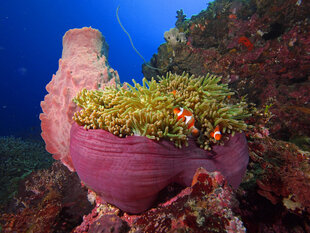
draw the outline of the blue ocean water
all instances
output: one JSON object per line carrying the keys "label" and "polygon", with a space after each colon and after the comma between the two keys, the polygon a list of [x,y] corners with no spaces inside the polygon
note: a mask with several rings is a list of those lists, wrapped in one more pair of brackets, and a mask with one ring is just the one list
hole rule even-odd
{"label": "blue ocean water", "polygon": [[131,35],[135,46],[148,62],[160,44],[164,42],[163,33],[173,27],[176,21],[176,11],[182,8],[188,19],[206,8],[210,1],[202,0],[189,1],[185,0],[137,0],[131,1],[127,0],[43,0],[0,0],[0,76],[1,80],[0,89],[0,136],[12,135],[24,137],[40,137],[40,126],[39,115],[41,111],[40,103],[46,94],[45,86],[51,79],[58,69],[58,62],[62,52],[62,38],[66,31],[73,28],[80,28],[86,26],[90,26],[101,31],[109,45],[109,62],[111,67],[118,71],[122,82],[131,82],[132,77],[138,81],[143,78],[142,67],[143,61],[133,50],[127,37],[117,22],[116,15],[116,9],[120,4],[119,17],[126,29]]}

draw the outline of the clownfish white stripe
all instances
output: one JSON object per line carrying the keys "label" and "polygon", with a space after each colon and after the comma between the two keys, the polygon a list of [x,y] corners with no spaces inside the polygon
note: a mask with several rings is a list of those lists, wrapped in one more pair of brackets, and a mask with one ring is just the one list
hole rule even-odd
{"label": "clownfish white stripe", "polygon": [[177,120],[181,120],[184,121],[184,122],[190,130],[193,136],[199,137],[199,131],[195,126],[195,120],[193,114],[190,110],[185,109],[181,107],[176,107],[178,108],[174,108],[173,111],[178,117],[177,116]]}
{"label": "clownfish white stripe", "polygon": [[210,133],[210,136],[216,140],[217,140],[217,141],[221,139],[222,135],[221,134],[220,127],[218,126],[217,125],[213,132]]}
{"label": "clownfish white stripe", "polygon": [[180,111],[177,115],[177,116],[181,116],[183,113],[184,109],[180,107]]}
{"label": "clownfish white stripe", "polygon": [[188,123],[192,118],[192,116],[185,116],[185,120],[186,118],[185,123],[185,124],[189,124]]}

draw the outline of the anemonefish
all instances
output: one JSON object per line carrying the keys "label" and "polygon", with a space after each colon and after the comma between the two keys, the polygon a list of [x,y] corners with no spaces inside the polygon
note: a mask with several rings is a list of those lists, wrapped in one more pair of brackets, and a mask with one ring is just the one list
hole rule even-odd
{"label": "anemonefish", "polygon": [[219,141],[221,139],[222,135],[220,131],[220,127],[219,126],[215,126],[217,127],[214,129],[215,130],[211,132],[210,135],[212,137],[216,140]]}
{"label": "anemonefish", "polygon": [[175,97],[176,93],[176,90],[174,90],[169,93],[173,94]]}
{"label": "anemonefish", "polygon": [[181,120],[185,121],[185,124],[187,124],[189,129],[191,130],[191,134],[196,137],[199,135],[199,131],[195,126],[195,120],[192,112],[186,109],[179,107],[173,109],[174,112],[177,116],[177,120]]}

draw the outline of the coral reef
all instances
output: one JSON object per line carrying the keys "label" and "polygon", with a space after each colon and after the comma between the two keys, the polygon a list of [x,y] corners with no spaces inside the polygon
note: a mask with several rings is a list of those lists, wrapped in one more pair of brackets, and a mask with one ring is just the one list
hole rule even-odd
{"label": "coral reef", "polygon": [[74,119],[78,124],[83,126],[88,129],[103,129],[121,137],[131,135],[145,136],[151,139],[159,139],[164,138],[175,142],[176,146],[181,147],[182,143],[186,142],[190,132],[186,123],[177,119],[176,114],[172,111],[176,107],[188,108],[193,114],[195,118],[196,126],[200,131],[200,135],[196,142],[204,149],[211,149],[211,144],[224,144],[225,140],[217,141],[209,135],[217,126],[221,128],[222,133],[228,135],[237,132],[241,132],[247,128],[243,120],[250,115],[247,109],[247,104],[243,101],[234,103],[229,97],[235,93],[230,91],[226,84],[219,84],[221,78],[213,75],[208,75],[201,77],[189,76],[188,74],[176,75],[168,72],[158,83],[154,80],[149,82],[143,78],[143,85],[137,84],[133,87],[128,84],[129,88],[108,87],[103,90],[99,90],[89,91],[85,89],[78,94],[74,101],[82,109],[78,112],[74,114]]}
{"label": "coral reef", "polygon": [[95,89],[109,85],[114,85],[119,82],[119,78],[117,72],[110,68],[106,58],[107,54],[102,53],[107,50],[103,36],[99,31],[94,29],[85,27],[81,29],[73,29],[68,31],[63,38],[63,48],[62,59],[59,60],[59,69],[53,77],[51,82],[46,86],[48,92],[41,104],[43,112],[40,116],[42,133],[42,136],[46,144],[46,150],[53,155],[55,159],[60,160],[72,171],[74,170],[69,152],[70,127],[73,122],[72,117],[77,108],[71,99],[83,88]]}
{"label": "coral reef", "polygon": [[[305,211],[310,216],[310,198],[308,194],[310,187],[310,169],[309,160],[310,153],[300,151],[294,145],[268,138],[257,140],[249,145],[252,151],[253,159],[257,159],[260,166],[264,167],[263,173],[257,181],[258,189],[259,187],[258,193],[268,199],[274,204],[281,202],[288,210],[296,213],[297,214],[301,214]],[[258,144],[263,144],[265,148],[260,148]],[[258,158],[265,156],[261,165],[262,161]],[[271,158],[267,155],[272,154]]]}
{"label": "coral reef", "polygon": [[[10,232],[14,231],[23,232],[32,227],[38,232],[46,232],[45,229],[57,229],[63,232],[70,232],[75,227],[74,232],[94,232],[98,229],[117,229],[121,232],[142,232],[147,230],[154,232],[172,232],[176,229],[183,231],[201,231],[214,232],[223,231],[242,232],[246,226],[247,232],[309,232],[309,202],[307,193],[309,189],[309,163],[310,153],[301,151],[291,143],[278,141],[268,137],[263,124],[269,118],[268,114],[261,118],[253,130],[248,132],[248,138],[250,142],[250,161],[247,174],[241,186],[237,191],[237,199],[240,203],[239,205],[220,173],[208,173],[201,168],[195,175],[192,188],[181,189],[177,187],[176,194],[173,185],[162,191],[160,202],[153,206],[153,208],[139,215],[130,215],[121,211],[116,207],[106,203],[98,196],[92,192],[88,193],[89,199],[96,200],[96,206],[91,212],[75,208],[86,205],[86,194],[76,190],[72,192],[73,188],[79,187],[79,181],[75,174],[70,172],[58,163],[49,171],[33,173],[32,178],[26,179],[20,190],[22,197],[17,197],[14,207],[19,209],[18,214],[3,213],[0,220],[3,232]],[[79,196],[76,201],[72,194]],[[81,214],[86,214],[82,221]],[[6,213],[9,208],[5,207]],[[63,191],[59,192],[58,187]]]}
{"label": "coral reef", "polygon": [[[98,31],[88,28],[70,30],[64,37],[64,49],[59,71],[47,87],[49,93],[41,104],[44,112],[41,116],[42,124],[42,135],[46,142],[48,150],[54,153],[54,158],[59,160],[71,170],[77,169],[79,175],[88,187],[93,188],[99,196],[129,212],[137,213],[149,209],[156,199],[159,191],[171,183],[176,182],[182,185],[189,185],[196,169],[201,166],[211,171],[220,170],[235,189],[240,183],[248,162],[248,155],[247,144],[243,133],[239,133],[247,127],[243,120],[248,115],[244,101],[229,102],[231,94],[226,84],[218,84],[221,78],[213,75],[202,77],[187,76],[184,72],[181,76],[170,73],[158,83],[154,81],[148,82],[145,79],[143,85],[121,87],[112,79],[109,85],[103,85],[109,78],[105,58],[100,55],[102,36]],[[174,107],[185,108],[192,114],[195,110],[197,104],[197,122],[202,133],[201,137],[191,138],[187,121],[178,119],[174,112]],[[66,128],[72,124],[71,116],[73,111],[77,111],[79,107],[83,108],[73,117],[84,126],[72,125],[69,154]],[[211,139],[211,131],[216,127],[215,123],[222,127],[223,139],[219,141]],[[71,105],[70,100],[81,88],[94,89],[90,91],[82,90],[74,101],[80,106]],[[52,205],[57,207],[52,216],[59,216],[58,192]],[[188,101],[179,96],[182,91],[191,98],[195,105],[191,105]],[[177,148],[188,140],[189,147]],[[167,140],[160,140],[162,137],[174,141],[177,146]],[[101,128],[111,131],[117,136],[97,128]],[[16,219],[23,221],[23,213]],[[196,145],[197,141],[202,147],[208,151],[200,148]],[[59,109],[59,102],[66,103]],[[32,224],[37,220],[33,219],[28,224]],[[36,205],[39,210],[44,205]],[[129,136],[135,133],[142,136]],[[107,217],[105,221],[113,221]],[[131,121],[125,122],[131,116]],[[164,118],[165,114],[171,117]],[[174,166],[179,162],[179,167]],[[123,138],[118,136],[128,136]]]}
{"label": "coral reef", "polygon": [[124,211],[135,213],[139,213],[149,208],[155,201],[160,191],[172,182],[178,183],[182,185],[189,186],[195,172],[198,167],[203,167],[209,171],[220,171],[234,188],[237,188],[241,181],[248,162],[248,151],[246,139],[243,133],[237,133],[233,136],[223,145],[216,145],[212,147],[212,151],[206,151],[198,147],[193,139],[189,139],[188,146],[181,149],[177,148],[170,142],[166,140],[155,141],[142,136],[129,136],[125,138],[121,138],[101,129],[92,129],[86,130],[81,126],[74,124],[71,131],[70,154],[71,154],[74,166],[81,180],[90,188],[106,201],[115,205]]}
{"label": "coral reef", "polygon": [[295,0],[286,1],[282,0],[276,1],[237,1],[219,0],[211,3],[207,9],[176,27],[183,30],[187,38],[187,44],[180,44],[175,48],[171,48],[168,43],[162,44],[158,49],[158,54],[154,55],[150,62],[152,66],[159,68],[159,70],[151,70],[143,66],[144,76],[149,80],[153,77],[160,76],[169,71],[180,74],[185,71],[195,75],[204,75],[208,72],[223,75],[223,81],[230,84],[241,95],[247,94],[250,101],[256,103],[258,107],[263,107],[272,97],[274,105],[271,110],[275,116],[271,119],[270,133],[276,138],[283,140],[288,140],[293,137],[298,137],[310,135],[310,125],[308,124],[310,99],[309,95],[310,89],[309,75],[310,59],[309,53],[310,38],[309,34],[310,28],[308,13],[310,1],[301,1],[298,5]]}
{"label": "coral reef", "polygon": [[91,204],[86,200],[87,191],[81,187],[79,179],[76,174],[69,172],[60,162],[56,162],[48,169],[42,170],[34,172],[22,181],[19,186],[18,192],[12,200],[0,208],[1,215],[0,220],[2,227],[2,232],[36,232],[40,233],[49,232],[70,232],[75,226],[81,224],[83,214],[88,214],[91,210]]}
{"label": "coral reef", "polygon": [[258,118],[258,122],[252,130],[248,132],[248,136],[250,151],[250,160],[247,173],[239,190],[237,196],[241,203],[240,208],[236,211],[241,217],[249,232],[309,232],[310,228],[309,208],[310,200],[308,195],[310,188],[310,153],[306,151],[302,151],[298,147],[291,143],[274,139],[268,136],[268,130],[266,127],[268,115]]}
{"label": "coral reef", "polygon": [[247,94],[249,101],[255,103],[251,111],[254,115],[245,121],[253,126],[246,132],[250,147],[250,160],[247,174],[237,194],[241,206],[233,210],[240,215],[248,232],[310,232],[309,197],[309,144],[310,130],[309,119],[310,89],[309,74],[310,60],[309,54],[310,34],[308,10],[310,6],[310,1],[283,0],[275,1],[236,1],[218,0],[209,4],[208,9],[195,16],[176,25],[178,29],[185,33],[187,38],[187,43],[173,48],[167,43],[161,45],[158,49],[158,54],[154,55],[150,62],[151,65],[160,68],[152,71],[143,65],[143,74],[149,79],[160,76],[169,71],[180,74],[185,70],[190,74],[203,75],[209,72],[223,75],[223,82],[229,84],[230,88],[236,92],[238,96]]}
{"label": "coral reef", "polygon": [[177,11],[177,17],[176,15],[177,20],[175,24],[176,26],[177,27],[183,24],[186,19],[186,15],[184,15],[184,13],[182,9],[181,9]]}
{"label": "coral reef", "polygon": [[[218,148],[225,149],[225,137],[231,136],[232,132],[224,134],[223,143],[210,139],[210,131],[214,130],[215,122],[211,120],[212,128],[201,123],[200,114],[195,98],[201,98],[192,92],[182,99],[185,92],[179,93],[176,82],[169,82],[160,90],[162,97],[167,95],[174,105],[181,105],[190,110],[195,118],[195,126],[202,132],[203,138],[190,136],[188,128],[180,121],[174,121],[182,127],[182,132],[187,138],[189,146],[179,149],[166,140],[153,140],[160,136],[147,132],[149,128],[133,130],[131,126],[125,134],[118,134],[123,123],[115,120],[113,132],[113,124],[101,125],[107,130],[118,135],[95,129],[97,122],[89,121],[97,118],[87,113],[85,119],[86,128],[92,124],[87,131],[81,126],[73,125],[72,139],[76,144],[75,152],[73,145],[71,149],[84,163],[74,162],[78,172],[85,184],[96,189],[101,185],[101,180],[93,166],[97,166],[102,158],[95,153],[102,150],[110,156],[114,153],[118,153],[118,159],[108,160],[106,166],[100,168],[105,176],[112,180],[104,186],[114,188],[119,191],[101,189],[102,193],[89,191],[89,199],[96,200],[96,205],[92,212],[84,217],[82,224],[74,229],[75,232],[117,231],[124,232],[243,232],[246,227],[247,232],[310,232],[309,175],[310,167],[309,140],[310,136],[309,117],[310,89],[309,76],[310,58],[309,15],[310,2],[292,0],[264,1],[258,0],[240,1],[217,0],[209,4],[208,9],[186,21],[183,12],[178,12],[176,28],[186,36],[186,43],[178,43],[173,46],[169,43],[161,45],[149,64],[159,69],[153,69],[143,66],[144,75],[149,81],[153,77],[159,81],[169,71],[173,74],[170,78],[181,76],[185,72],[196,77],[205,76],[208,72],[223,76],[219,83],[226,83],[235,95],[225,93],[224,103],[230,106],[239,104],[244,101],[241,96],[247,95],[248,99],[257,106],[251,106],[252,117],[239,121],[251,125],[245,133],[250,147],[250,159],[247,172],[235,195],[225,183],[221,175],[200,170],[194,177],[193,186],[186,188],[170,184],[158,195],[159,201],[152,202],[152,208],[138,215],[131,215],[110,204],[105,203],[102,197],[106,193],[119,198],[114,191],[123,197],[128,187],[122,182],[127,182],[131,173],[122,173],[122,167],[129,163],[134,164],[129,171],[138,172],[142,177],[149,173],[152,167],[137,160],[137,156],[125,157],[131,153],[127,145],[139,142],[136,148],[130,147],[134,151],[154,150],[163,144],[179,157],[186,156],[183,166],[189,166],[192,174],[187,174],[186,185],[190,184],[194,173],[191,158],[179,151],[191,150],[194,155],[199,148],[192,150],[195,139],[199,146],[210,145],[202,154],[209,156]],[[92,101],[92,109],[99,107],[104,101],[98,102],[103,91],[81,91],[79,96]],[[233,180],[229,175],[233,167],[225,160],[226,168],[220,171],[231,185]],[[216,159],[230,159],[235,156],[233,151],[222,156],[209,157],[208,166]],[[91,163],[82,156],[92,157],[81,152],[92,150],[94,159]],[[110,138],[104,150],[97,145],[105,139]],[[129,136],[134,133],[147,136],[154,136],[152,140],[145,137]],[[111,91],[124,92],[121,87],[104,89]],[[85,103],[79,100],[83,111],[90,111]],[[137,92],[141,87],[128,87],[127,91]],[[59,217],[58,225],[65,226],[67,221]],[[167,163],[166,151],[160,163]],[[132,183],[137,189],[145,182]],[[15,222],[20,218],[25,219],[22,215],[16,215]],[[29,224],[37,221],[33,218],[29,218]],[[76,220],[68,229],[78,225]],[[240,136],[237,129],[236,134],[231,140]],[[56,206],[60,199],[55,194]],[[114,202],[108,201],[120,206],[121,201]],[[187,141],[180,140],[177,146]],[[172,173],[170,168],[165,178]],[[142,164],[143,170],[136,170]],[[238,186],[241,176],[238,180],[234,185]],[[68,146],[68,136],[64,145]],[[176,168],[181,166],[173,162]],[[60,211],[55,206],[56,214]],[[154,182],[149,178],[148,184]],[[190,78],[194,82],[200,80]],[[187,97],[192,99],[186,103]],[[151,149],[146,148],[150,143]],[[247,110],[239,114],[246,114]],[[78,90],[70,98],[77,94]]]}
{"label": "coral reef", "polygon": [[49,167],[52,164],[53,160],[45,150],[42,141],[27,140],[11,136],[9,137],[0,137],[0,191],[0,203],[2,204],[7,201],[11,198],[17,193],[18,183],[22,180],[32,172],[36,170]]}
{"label": "coral reef", "polygon": [[79,227],[75,228],[73,232],[92,232],[99,227],[101,229],[108,230],[112,228],[122,230],[121,232],[241,232],[245,232],[245,228],[239,218],[234,215],[231,208],[235,207],[237,203],[231,193],[231,189],[226,183],[224,178],[218,172],[210,173],[200,167],[196,172],[191,186],[183,190],[176,196],[154,208],[140,215],[133,215],[123,214],[114,207],[97,201],[96,207],[91,214],[84,217],[84,221]]}

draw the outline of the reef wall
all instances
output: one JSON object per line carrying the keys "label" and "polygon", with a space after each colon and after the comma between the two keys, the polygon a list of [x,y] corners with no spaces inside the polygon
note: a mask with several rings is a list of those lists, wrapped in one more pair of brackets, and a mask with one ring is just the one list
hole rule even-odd
{"label": "reef wall", "polygon": [[161,70],[155,70],[143,65],[143,74],[149,79],[163,74],[168,71],[179,73],[186,72],[197,75],[202,75],[208,72],[221,75],[240,96],[247,94],[250,101],[256,104],[258,108],[273,105],[269,110],[273,113],[269,130],[274,138],[286,140],[293,140],[297,137],[310,135],[309,115],[310,111],[310,35],[309,12],[310,2],[293,0],[263,1],[254,0],[248,1],[234,1],[220,0],[209,4],[209,7],[190,19],[186,20],[179,10],[176,24],[179,31],[185,33],[187,41],[173,44],[168,41],[158,47],[158,54],[154,54],[149,64]]}

